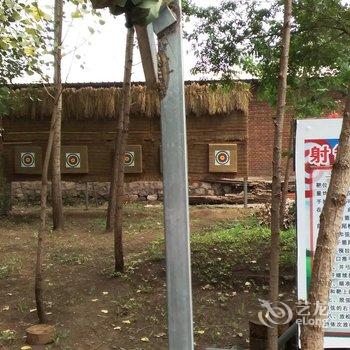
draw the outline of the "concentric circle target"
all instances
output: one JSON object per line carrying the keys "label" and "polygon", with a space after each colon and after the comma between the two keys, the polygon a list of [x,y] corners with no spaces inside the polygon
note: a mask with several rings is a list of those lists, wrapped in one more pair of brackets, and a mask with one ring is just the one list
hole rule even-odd
{"label": "concentric circle target", "polygon": [[125,153],[124,164],[127,166],[134,166],[135,164],[135,153],[131,151],[126,151]]}
{"label": "concentric circle target", "polygon": [[23,152],[25,153],[21,153],[21,167],[26,168],[31,168],[35,167],[35,153],[31,152]]}
{"label": "concentric circle target", "polygon": [[230,163],[230,152],[225,150],[219,150],[215,152],[215,164],[218,165],[229,165]]}
{"label": "concentric circle target", "polygon": [[66,153],[66,167],[69,168],[80,168],[81,160],[80,153]]}

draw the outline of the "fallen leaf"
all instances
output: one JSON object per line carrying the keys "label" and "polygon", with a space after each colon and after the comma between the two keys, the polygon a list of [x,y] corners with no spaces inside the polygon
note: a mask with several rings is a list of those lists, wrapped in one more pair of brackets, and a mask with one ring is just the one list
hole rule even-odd
{"label": "fallen leaf", "polygon": [[7,311],[11,308],[7,305],[3,307],[2,311]]}
{"label": "fallen leaf", "polygon": [[122,323],[127,324],[131,324],[130,320],[123,320]]}
{"label": "fallen leaf", "polygon": [[155,337],[160,338],[166,336],[166,333],[162,332],[163,333],[156,334]]}
{"label": "fallen leaf", "polygon": [[141,340],[143,342],[150,342],[149,338],[146,337],[142,337]]}

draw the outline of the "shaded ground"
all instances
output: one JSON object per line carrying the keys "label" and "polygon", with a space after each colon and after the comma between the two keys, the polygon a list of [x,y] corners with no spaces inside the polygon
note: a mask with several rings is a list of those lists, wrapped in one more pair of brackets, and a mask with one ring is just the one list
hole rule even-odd
{"label": "shaded ground", "polygon": [[[146,205],[135,204],[126,206],[125,239],[125,251],[127,258],[127,274],[118,277],[112,273],[113,259],[113,237],[103,233],[105,209],[92,209],[88,211],[76,208],[66,210],[67,229],[64,234],[49,233],[46,237],[45,284],[45,298],[48,317],[58,330],[55,343],[45,348],[66,350],[105,349],[167,349],[165,270],[162,213],[161,205]],[[268,246],[269,234],[267,229],[258,225],[252,216],[254,209],[247,210],[237,207],[191,207],[193,290],[195,321],[196,350],[212,346],[227,348],[237,345],[248,348],[248,320],[256,315],[260,298],[266,297],[269,250]],[[36,232],[39,225],[38,209],[15,209],[13,217],[1,221],[0,236],[0,349],[20,349],[23,344],[24,329],[37,321],[33,291],[33,268],[35,260]],[[282,271],[285,276],[293,276],[295,232],[289,231],[283,236],[284,252],[282,258]],[[284,282],[285,299],[294,298],[290,282]]]}

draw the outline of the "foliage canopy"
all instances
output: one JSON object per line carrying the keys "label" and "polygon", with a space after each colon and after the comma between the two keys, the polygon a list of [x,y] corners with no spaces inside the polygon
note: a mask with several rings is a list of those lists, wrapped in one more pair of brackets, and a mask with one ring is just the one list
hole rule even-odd
{"label": "foliage canopy", "polygon": [[[231,79],[239,72],[245,72],[260,79],[262,97],[274,105],[276,95],[280,53],[280,40],[283,21],[283,2],[278,0],[270,0],[266,2],[242,0],[235,1],[223,0],[217,6],[201,7],[189,2],[184,2],[184,10],[187,16],[196,21],[196,27],[185,35],[192,43],[197,60],[193,72],[221,74],[224,78]],[[295,0],[293,6],[293,18],[289,73],[289,101],[299,115],[315,116],[326,110],[335,108],[334,100],[330,98],[329,92],[344,93],[350,76],[350,8],[348,3],[340,0]]]}

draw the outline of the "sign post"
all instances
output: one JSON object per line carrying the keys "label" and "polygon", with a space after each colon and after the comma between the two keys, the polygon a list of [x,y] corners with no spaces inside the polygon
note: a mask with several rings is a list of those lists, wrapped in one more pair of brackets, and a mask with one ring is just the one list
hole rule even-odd
{"label": "sign post", "polygon": [[159,45],[160,70],[162,74],[161,81],[161,120],[164,194],[164,207],[166,251],[167,289],[168,297],[168,334],[170,350],[193,350],[193,338],[192,293],[191,282],[189,228],[187,159],[186,124],[183,67],[181,13],[181,4],[178,0],[173,3],[176,13],[177,21],[162,32],[158,33]]}
{"label": "sign post", "polygon": [[[307,300],[308,288],[311,279],[312,263],[313,257],[316,247],[321,212],[325,201],[334,161],[336,157],[342,123],[342,119],[315,119],[297,121],[296,140],[296,170],[297,192],[297,221],[298,243],[298,300]],[[350,197],[348,196],[341,229],[332,277],[327,320],[325,326],[325,348],[340,348],[349,347],[350,343]]]}

